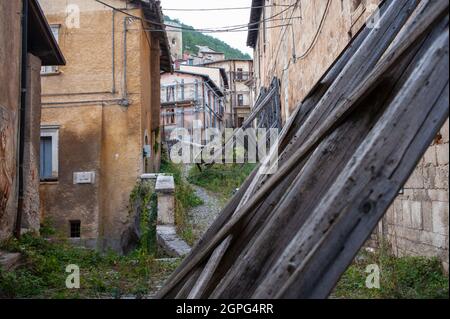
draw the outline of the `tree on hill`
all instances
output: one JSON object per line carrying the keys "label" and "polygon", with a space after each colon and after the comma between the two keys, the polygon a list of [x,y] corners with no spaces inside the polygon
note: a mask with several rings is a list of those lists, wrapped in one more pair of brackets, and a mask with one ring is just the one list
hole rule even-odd
{"label": "tree on hill", "polygon": [[183,52],[187,51],[193,54],[198,54],[199,49],[196,45],[203,46],[207,46],[212,49],[218,52],[223,52],[226,59],[251,59],[250,55],[242,52],[239,50],[232,47],[223,41],[211,36],[202,33],[197,31],[191,26],[186,25],[181,22],[177,19],[172,19],[166,16],[165,17],[165,21],[171,22],[175,22],[181,25],[183,29],[188,29],[190,31],[185,31],[183,30],[182,34],[183,38]]}

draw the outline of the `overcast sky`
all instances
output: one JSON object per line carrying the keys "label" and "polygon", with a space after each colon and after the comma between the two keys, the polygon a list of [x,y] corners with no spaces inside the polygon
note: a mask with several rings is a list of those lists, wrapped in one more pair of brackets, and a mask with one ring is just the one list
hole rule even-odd
{"label": "overcast sky", "polygon": [[[165,0],[161,0],[162,5],[164,14],[172,18],[178,19],[182,22],[195,28],[216,28],[225,26],[246,24],[249,22],[250,10],[211,11],[201,12],[185,12],[164,10],[172,8],[187,8],[191,9],[206,8],[241,7],[250,7],[252,0]],[[231,46],[251,55],[252,56],[252,49],[246,46],[247,32],[233,32],[229,33],[219,33],[209,34],[222,40]]]}

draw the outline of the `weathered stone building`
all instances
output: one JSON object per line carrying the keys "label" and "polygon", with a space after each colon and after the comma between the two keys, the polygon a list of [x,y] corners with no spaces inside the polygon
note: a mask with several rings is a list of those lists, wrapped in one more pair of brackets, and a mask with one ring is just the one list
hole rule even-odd
{"label": "weathered stone building", "polygon": [[[263,86],[268,88],[274,76],[279,79],[283,122],[287,120],[295,109],[349,43],[352,38],[366,22],[376,28],[376,13],[380,0],[346,0],[342,1],[322,0],[275,1],[280,6],[274,6],[275,0],[253,0],[248,37],[248,45],[254,49],[254,83],[257,95]],[[378,229],[379,238],[387,239],[397,255],[411,254],[416,255],[439,256],[448,270],[448,218],[449,214],[448,177],[449,172],[448,159],[449,148],[448,139],[448,120],[441,132],[420,163],[384,218]],[[373,12],[375,19],[370,18]]]}
{"label": "weathered stone building", "polygon": [[224,69],[228,77],[229,83],[229,88],[226,92],[225,122],[228,127],[240,127],[250,113],[254,103],[254,99],[251,85],[249,85],[253,77],[253,60],[233,59],[229,59],[227,60],[222,60],[201,64],[204,66]]}
{"label": "weathered stone building", "polygon": [[50,219],[59,232],[76,243],[101,249],[110,248],[120,252],[127,252],[132,235],[130,230],[135,220],[128,208],[129,198],[138,177],[145,172],[159,171],[160,155],[160,70],[171,71],[171,61],[169,44],[165,32],[148,32],[152,29],[162,29],[163,15],[158,1],[108,1],[108,6],[89,0],[76,0],[68,2],[63,0],[39,0],[67,60],[66,67],[43,69],[42,94],[43,105],[41,127],[41,217]]}
{"label": "weathered stone building", "polygon": [[23,228],[34,231],[39,231],[39,129],[41,113],[41,98],[40,93],[41,85],[40,70],[42,65],[63,65],[65,61],[57,44],[52,37],[50,29],[36,0],[26,0],[22,1],[0,1],[0,63],[2,67],[0,73],[0,241],[12,236],[14,229],[17,236]]}

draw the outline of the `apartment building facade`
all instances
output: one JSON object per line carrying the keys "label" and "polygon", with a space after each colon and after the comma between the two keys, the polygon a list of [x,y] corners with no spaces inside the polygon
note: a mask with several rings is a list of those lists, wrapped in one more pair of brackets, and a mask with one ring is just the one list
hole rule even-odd
{"label": "apartment building facade", "polygon": [[[171,140],[171,133],[177,128],[183,128],[187,130],[191,133],[194,128],[194,121],[200,121],[202,128],[216,128],[220,129],[224,128],[224,92],[217,83],[213,80],[214,74],[208,75],[206,71],[202,70],[203,73],[198,73],[193,70],[177,70],[172,73],[163,73],[161,77],[161,122],[163,129],[163,135],[166,141]],[[208,72],[216,73],[224,82],[226,78],[220,77],[220,69],[209,69]]]}
{"label": "apartment building facade", "polygon": [[254,96],[252,79],[253,79],[253,60],[235,59],[228,59],[205,63],[201,64],[206,67],[224,69],[227,75],[229,83],[229,87],[226,91],[225,114],[225,122],[228,127],[240,127],[249,115],[254,104]]}
{"label": "apartment building facade", "polygon": [[[137,237],[133,230],[138,217],[129,212],[129,197],[141,173],[158,172],[160,160],[160,71],[171,71],[172,65],[168,40],[165,32],[150,32],[151,29],[161,29],[163,15],[158,1],[108,1],[108,7],[95,1],[77,0],[69,2],[62,0],[39,0],[56,37],[67,59],[67,65],[63,67],[49,67],[42,70],[42,96],[43,106],[41,124],[41,182],[40,189],[42,218],[50,220],[60,234],[77,244],[100,249],[111,249],[123,253],[128,251]],[[148,21],[159,21],[155,26]]]}

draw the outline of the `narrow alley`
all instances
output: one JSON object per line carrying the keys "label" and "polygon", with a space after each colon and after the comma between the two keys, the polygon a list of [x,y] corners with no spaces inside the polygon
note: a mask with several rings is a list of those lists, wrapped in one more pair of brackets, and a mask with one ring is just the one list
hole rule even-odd
{"label": "narrow alley", "polygon": [[[6,299],[145,299],[146,310],[162,310],[167,315],[216,317],[221,309],[222,318],[271,314],[280,317],[288,308],[276,303],[281,298],[298,310],[298,299],[436,299],[449,299],[449,0],[0,0],[0,221],[0,306]],[[234,300],[264,300],[257,304],[229,301]],[[205,305],[189,304],[195,299],[204,299]],[[223,300],[220,310],[214,301]]]}

